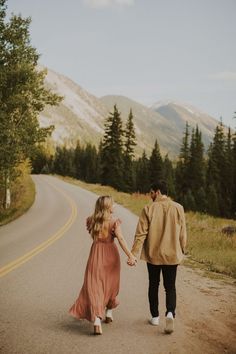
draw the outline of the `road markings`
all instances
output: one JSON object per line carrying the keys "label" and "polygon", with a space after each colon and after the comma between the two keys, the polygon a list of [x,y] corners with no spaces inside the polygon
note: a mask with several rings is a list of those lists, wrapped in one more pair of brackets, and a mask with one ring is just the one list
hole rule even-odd
{"label": "road markings", "polygon": [[51,245],[56,241],[62,237],[75,221],[77,216],[77,208],[76,204],[65,192],[51,184],[50,182],[46,181],[49,185],[50,185],[66,198],[71,208],[71,213],[69,218],[65,224],[53,235],[47,240],[42,243],[33,249],[22,256],[11,262],[1,268],[0,269],[0,277],[2,277],[17,268],[31,259],[35,256],[40,253]]}

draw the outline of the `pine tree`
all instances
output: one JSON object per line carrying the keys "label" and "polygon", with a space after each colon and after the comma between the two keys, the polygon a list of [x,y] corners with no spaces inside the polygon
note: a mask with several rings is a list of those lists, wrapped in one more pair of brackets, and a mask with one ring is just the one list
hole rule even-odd
{"label": "pine tree", "polygon": [[83,171],[84,169],[84,180],[89,183],[96,183],[98,182],[97,159],[98,158],[97,153],[96,147],[91,145],[92,144],[87,144],[84,151],[84,166]]}
{"label": "pine tree", "polygon": [[110,113],[105,123],[105,132],[104,137],[102,142],[101,157],[101,180],[102,184],[112,186],[118,190],[122,190],[124,188],[123,177],[123,143],[122,138],[123,134],[122,123],[120,113],[115,104],[114,108],[114,112]]}
{"label": "pine tree", "polygon": [[[224,130],[221,122],[216,128],[215,133],[212,144],[210,144],[208,154],[207,177],[206,182],[207,198],[209,198],[210,187],[216,192],[218,205],[215,206],[215,210],[219,211],[219,215],[224,216],[227,209],[228,209],[226,203],[224,196],[225,190],[225,183],[224,179],[226,178],[227,173],[226,169],[225,148],[225,141]],[[206,210],[210,213],[210,209]]]}
{"label": "pine tree", "polygon": [[180,150],[180,158],[186,167],[188,165],[189,159],[189,126],[188,122],[186,122],[185,130],[183,139],[182,140],[182,144]]}
{"label": "pine tree", "polygon": [[189,188],[188,171],[190,152],[189,141],[189,125],[187,121],[186,123],[185,129],[180,150],[179,158],[178,160],[175,172],[176,187],[176,191],[177,199],[180,203],[183,203],[184,199],[184,197],[186,194]]}
{"label": "pine tree", "polygon": [[166,181],[168,189],[168,193],[171,197],[175,198],[176,193],[175,188],[175,182],[174,169],[171,161],[168,156],[167,154],[163,162],[163,179]]}
{"label": "pine tree", "polygon": [[156,139],[149,161],[150,180],[151,183],[154,183],[163,179],[163,163],[162,158],[160,152],[159,146],[157,141]]}
{"label": "pine tree", "polygon": [[198,126],[195,127],[197,128],[192,130],[192,134],[190,146],[189,160],[188,164],[187,173],[187,177],[188,185],[189,189],[193,195],[196,205],[196,210],[201,211],[205,211],[206,206],[205,197],[205,170],[204,151],[204,147],[202,141],[201,133],[199,130]]}
{"label": "pine tree", "polygon": [[135,135],[135,131],[133,121],[133,116],[131,108],[130,111],[126,125],[126,127],[124,133],[125,138],[124,149],[124,191],[128,192],[132,192],[134,189],[134,169],[133,165],[134,151],[134,147],[136,146]]}
{"label": "pine tree", "polygon": [[208,191],[206,203],[207,212],[212,215],[217,216],[221,215],[220,214],[219,205],[218,196],[214,185],[210,185],[208,188]]}
{"label": "pine tree", "polygon": [[232,216],[232,205],[233,203],[232,196],[234,192],[234,186],[233,182],[234,174],[233,150],[233,141],[230,127],[229,126],[228,130],[225,147],[225,170],[228,172],[224,174],[225,176],[224,185],[224,189],[226,205],[227,209],[225,211],[225,216],[229,217]]}
{"label": "pine tree", "polygon": [[149,192],[150,188],[150,179],[149,162],[148,158],[147,158],[145,150],[144,150],[141,158],[139,158],[136,164],[136,185],[135,189],[140,193],[145,193]]}
{"label": "pine tree", "polygon": [[190,210],[195,211],[196,209],[196,202],[191,190],[189,188],[187,192],[184,196],[183,201],[183,206],[185,210]]}
{"label": "pine tree", "polygon": [[83,172],[82,169],[81,162],[83,158],[82,153],[83,155],[83,149],[81,147],[79,139],[76,144],[76,146],[74,152],[74,160],[73,162],[75,170],[75,177],[78,179],[82,179]]}
{"label": "pine tree", "polygon": [[68,149],[64,146],[62,147],[57,147],[54,162],[54,172],[60,175],[65,176],[75,177],[76,174],[74,162],[74,149]]}

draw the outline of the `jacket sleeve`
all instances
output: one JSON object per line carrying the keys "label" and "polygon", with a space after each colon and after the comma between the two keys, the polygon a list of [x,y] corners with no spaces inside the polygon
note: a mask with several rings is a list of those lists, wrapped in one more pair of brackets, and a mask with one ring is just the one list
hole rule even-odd
{"label": "jacket sleeve", "polygon": [[186,250],[187,238],[186,224],[185,217],[184,209],[182,206],[180,215],[181,217],[181,221],[180,238],[180,242],[182,251],[184,254]]}
{"label": "jacket sleeve", "polygon": [[131,252],[134,256],[137,256],[138,255],[143,244],[148,234],[149,228],[149,222],[146,208],[144,208],[141,213],[137,226],[133,244]]}

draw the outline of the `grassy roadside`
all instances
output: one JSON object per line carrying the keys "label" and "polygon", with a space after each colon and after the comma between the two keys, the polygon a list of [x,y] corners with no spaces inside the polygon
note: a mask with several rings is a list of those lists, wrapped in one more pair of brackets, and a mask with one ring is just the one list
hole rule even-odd
{"label": "grassy roadside", "polygon": [[16,183],[12,187],[12,203],[10,208],[6,210],[0,209],[0,226],[4,225],[14,220],[25,213],[32,205],[35,199],[35,186],[33,180],[29,174],[25,174],[17,179]]}
{"label": "grassy roadside", "polygon": [[[212,271],[227,275],[236,278],[236,235],[231,237],[227,236],[221,232],[222,228],[229,225],[236,226],[236,221],[227,219],[217,218],[208,215],[191,212],[186,213],[186,218],[188,234],[188,251],[189,257],[185,264],[193,267],[197,266],[207,271]],[[77,185],[99,195],[106,194],[112,195],[115,201],[132,211],[134,214],[139,215],[142,208],[149,201],[149,197],[144,195],[134,194],[130,195],[126,193],[117,192],[113,188],[96,184],[90,184],[67,177],[57,176],[67,182]]]}

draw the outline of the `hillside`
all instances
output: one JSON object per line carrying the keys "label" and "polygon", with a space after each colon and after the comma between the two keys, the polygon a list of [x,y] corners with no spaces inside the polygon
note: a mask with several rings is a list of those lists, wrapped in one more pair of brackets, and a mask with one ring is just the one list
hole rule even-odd
{"label": "hillside", "polygon": [[101,98],[102,103],[106,106],[110,112],[115,103],[116,104],[125,121],[127,118],[131,107],[134,116],[134,120],[137,139],[139,147],[139,151],[144,149],[149,153],[153,147],[155,139],[157,139],[159,143],[162,153],[168,153],[171,155],[179,154],[178,153],[180,142],[179,138],[172,129],[171,124],[159,113],[153,111],[147,107],[126,97],[122,96],[105,96]]}
{"label": "hillside", "polygon": [[172,127],[178,135],[182,135],[186,122],[187,121],[192,128],[198,125],[202,133],[204,145],[209,146],[209,141],[211,141],[217,123],[216,119],[213,118],[205,113],[194,107],[190,105],[182,103],[171,101],[160,101],[151,106],[151,109],[157,113],[161,114],[164,117],[170,122]]}
{"label": "hillside", "polygon": [[92,142],[98,144],[103,134],[103,126],[104,118],[107,114],[106,108],[101,103],[99,99],[92,95],[68,78],[49,69],[45,82],[46,86],[65,98],[63,100],[58,107],[46,107],[44,111],[39,115],[40,126],[47,126],[52,124],[56,127],[52,134],[53,141],[57,144],[64,144],[73,145],[79,139],[81,143]]}
{"label": "hillside", "polygon": [[152,147],[155,139],[157,138],[163,153],[169,153],[171,157],[178,155],[182,137],[187,120],[191,128],[195,128],[197,123],[202,133],[203,141],[206,147],[207,147],[212,139],[217,122],[215,119],[191,106],[172,102],[161,102],[155,104],[149,108],[123,96],[108,96],[101,97],[102,101],[110,110],[115,103],[126,118],[131,107],[132,108],[136,124],[139,128],[139,132],[136,128],[137,136],[139,133],[139,137],[147,146],[147,144]]}
{"label": "hillside", "polygon": [[52,139],[55,145],[61,144],[74,145],[78,139],[83,144],[89,142],[98,145],[104,133],[104,121],[116,103],[125,124],[131,107],[133,111],[137,142],[137,146],[135,152],[137,156],[142,154],[144,148],[149,155],[157,138],[162,154],[168,153],[172,158],[178,155],[184,128],[186,121],[188,121],[191,127],[195,127],[197,123],[203,134],[203,140],[207,147],[212,138],[217,121],[213,118],[189,106],[179,104],[171,102],[158,103],[149,108],[124,96],[105,96],[99,99],[85,90],[70,79],[49,69],[44,83],[55,92],[64,97],[64,99],[58,107],[46,107],[39,117],[40,125],[45,126],[54,125],[55,129],[52,134]]}

